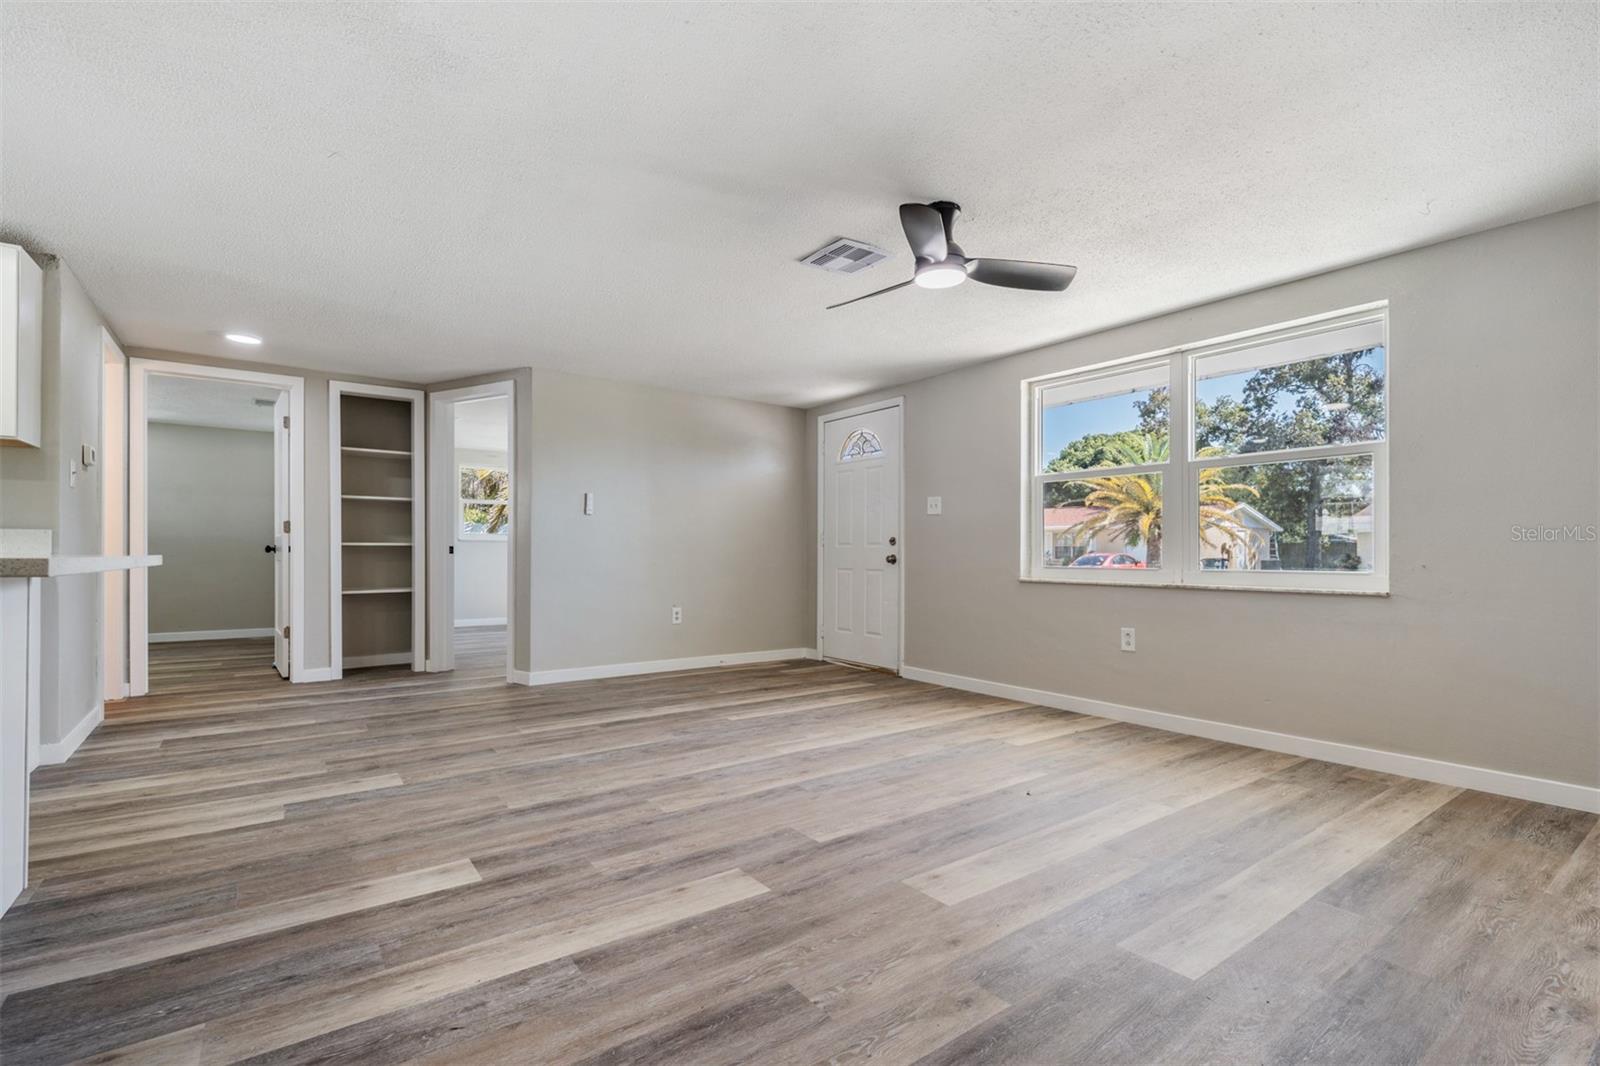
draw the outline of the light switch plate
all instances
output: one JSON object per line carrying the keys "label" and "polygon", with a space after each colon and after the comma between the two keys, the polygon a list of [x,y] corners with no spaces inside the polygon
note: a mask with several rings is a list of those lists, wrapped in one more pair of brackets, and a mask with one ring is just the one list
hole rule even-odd
{"label": "light switch plate", "polygon": [[926,511],[927,515],[942,515],[942,497],[938,496],[927,496]]}

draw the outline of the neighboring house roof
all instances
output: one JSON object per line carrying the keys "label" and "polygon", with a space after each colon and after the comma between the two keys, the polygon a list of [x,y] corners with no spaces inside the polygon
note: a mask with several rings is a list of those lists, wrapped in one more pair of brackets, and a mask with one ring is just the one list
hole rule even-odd
{"label": "neighboring house roof", "polygon": [[1283,527],[1272,520],[1249,504],[1240,502],[1231,510],[1231,515],[1252,528],[1266,530],[1272,533],[1278,533],[1283,531]]}
{"label": "neighboring house roof", "polygon": [[1057,530],[1069,528],[1102,513],[1102,509],[1088,506],[1065,506],[1067,507],[1046,508],[1044,512],[1044,526],[1046,530]]}

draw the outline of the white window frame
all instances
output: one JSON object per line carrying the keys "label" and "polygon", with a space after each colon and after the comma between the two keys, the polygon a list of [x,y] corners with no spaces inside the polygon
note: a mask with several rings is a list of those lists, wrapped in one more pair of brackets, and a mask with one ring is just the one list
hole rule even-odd
{"label": "white window frame", "polygon": [[[1021,383],[1023,415],[1023,509],[1020,580],[1033,582],[1269,591],[1327,594],[1387,595],[1389,591],[1389,445],[1394,353],[1390,345],[1387,300],[1076,369],[1027,379]],[[1384,440],[1376,441],[1196,458],[1192,428],[1196,362],[1204,357],[1372,323],[1381,326],[1385,351]],[[1369,571],[1202,570],[1198,535],[1179,535],[1199,528],[1194,489],[1201,469],[1354,456],[1373,456],[1373,568]],[[1046,388],[1066,382],[1116,374],[1163,363],[1169,367],[1171,455],[1167,463],[1044,474],[1042,397]],[[1162,568],[1120,570],[1044,566],[1044,487],[1047,483],[1153,472],[1162,476],[1163,510]]]}
{"label": "white window frame", "polygon": [[[457,463],[456,476],[456,484],[458,495],[455,512],[456,540],[502,542],[508,540],[512,522],[510,510],[510,469],[494,466]],[[506,501],[473,499],[460,496],[460,474],[465,470],[489,469],[506,475],[508,495]],[[495,533],[464,531],[463,510],[469,504],[497,503],[505,502],[508,510],[507,521],[501,532]]]}

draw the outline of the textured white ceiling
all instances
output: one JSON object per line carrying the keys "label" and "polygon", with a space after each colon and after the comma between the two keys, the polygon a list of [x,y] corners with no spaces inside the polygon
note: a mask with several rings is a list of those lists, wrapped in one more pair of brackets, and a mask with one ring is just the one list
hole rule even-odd
{"label": "textured white ceiling", "polygon": [[507,449],[509,422],[509,401],[503,397],[456,403],[455,445],[459,449],[505,453]]}
{"label": "textured white ceiling", "polygon": [[195,379],[156,374],[150,377],[146,402],[148,421],[229,429],[272,432],[273,407],[255,403],[257,399],[275,401],[280,390],[231,382]]}
{"label": "textured white ceiling", "polygon": [[[1400,249],[1592,201],[1600,195],[1595,4],[856,5],[30,4],[7,0],[1,13],[4,131],[0,162],[0,233],[66,259],[127,343],[427,381],[522,364],[804,405]],[[1074,262],[1081,272],[1066,296],[966,286],[943,292],[910,290],[830,313],[823,306],[909,276],[895,205],[939,196],[965,205],[961,238],[969,253]],[[897,249],[894,258],[855,278],[826,275],[795,260],[840,234]],[[239,350],[217,335],[232,328],[264,334],[262,349]]]}

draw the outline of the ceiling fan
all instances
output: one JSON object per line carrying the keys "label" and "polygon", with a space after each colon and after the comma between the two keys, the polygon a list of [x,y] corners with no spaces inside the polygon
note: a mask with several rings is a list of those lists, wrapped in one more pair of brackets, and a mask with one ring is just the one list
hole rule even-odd
{"label": "ceiling fan", "polygon": [[948,201],[937,201],[930,204],[906,203],[899,208],[902,226],[916,260],[913,279],[828,307],[834,309],[913,285],[930,289],[949,288],[968,279],[995,286],[1040,291],[1063,291],[1073,281],[1076,267],[1061,264],[989,258],[968,258],[953,237],[953,225],[960,210],[959,205]]}

